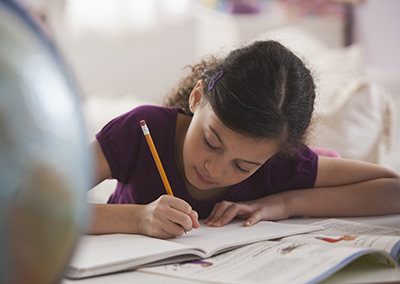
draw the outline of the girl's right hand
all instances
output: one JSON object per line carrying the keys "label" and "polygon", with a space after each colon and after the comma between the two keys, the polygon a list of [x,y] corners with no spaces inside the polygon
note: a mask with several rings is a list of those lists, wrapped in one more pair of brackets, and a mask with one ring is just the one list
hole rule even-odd
{"label": "girl's right hand", "polygon": [[197,212],[193,210],[189,204],[185,201],[176,197],[168,195],[163,195],[156,200],[149,204],[141,206],[141,210],[139,212],[137,227],[140,234],[146,235],[159,238],[173,238],[177,236],[180,236],[186,232],[199,227],[198,216]]}

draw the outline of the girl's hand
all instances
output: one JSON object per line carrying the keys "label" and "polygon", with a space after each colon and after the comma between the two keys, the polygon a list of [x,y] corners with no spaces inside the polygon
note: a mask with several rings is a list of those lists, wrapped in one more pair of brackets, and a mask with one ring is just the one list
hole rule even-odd
{"label": "girl's hand", "polygon": [[149,204],[141,206],[141,210],[139,211],[138,222],[137,226],[139,233],[153,237],[162,238],[173,238],[177,236],[180,236],[186,232],[199,227],[198,216],[197,212],[192,210],[191,206],[183,200],[169,195],[163,195],[156,200]]}
{"label": "girl's hand", "polygon": [[279,220],[288,218],[290,215],[287,209],[288,208],[282,194],[275,194],[268,196],[262,198],[245,202],[236,203],[227,201],[223,201],[215,205],[209,217],[208,217],[202,222],[210,226],[219,227],[225,225],[236,217],[246,219],[243,224],[245,226],[251,226],[262,220]]}

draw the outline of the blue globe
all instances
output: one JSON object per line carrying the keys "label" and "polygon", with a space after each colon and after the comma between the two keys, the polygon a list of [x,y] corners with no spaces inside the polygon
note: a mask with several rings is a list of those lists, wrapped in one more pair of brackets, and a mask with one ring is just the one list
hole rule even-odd
{"label": "blue globe", "polygon": [[79,104],[78,92],[66,68],[53,45],[23,10],[11,0],[0,0],[0,189],[0,283],[54,283],[60,280],[63,271],[73,251],[78,237],[87,221],[88,212],[84,194],[90,187],[92,175],[90,164],[90,153],[86,151],[87,134]]}

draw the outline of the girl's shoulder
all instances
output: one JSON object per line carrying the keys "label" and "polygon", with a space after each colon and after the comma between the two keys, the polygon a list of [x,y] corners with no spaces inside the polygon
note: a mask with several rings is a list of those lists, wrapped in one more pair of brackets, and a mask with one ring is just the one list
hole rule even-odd
{"label": "girl's shoulder", "polygon": [[144,120],[145,119],[152,120],[158,120],[168,118],[166,117],[176,116],[180,109],[176,107],[168,107],[153,105],[142,105],[136,107],[124,114],[122,115],[129,116],[142,116]]}
{"label": "girl's shoulder", "polygon": [[102,137],[105,139],[121,140],[134,139],[141,137],[142,129],[141,131],[140,121],[145,120],[154,139],[155,137],[160,136],[160,139],[165,139],[165,135],[169,136],[169,133],[175,133],[176,118],[180,108],[170,107],[166,107],[151,105],[143,105],[134,108],[131,110],[111,120],[102,128],[100,132],[96,134],[96,138],[101,139]]}
{"label": "girl's shoulder", "polygon": [[108,124],[116,125],[117,124],[121,126],[126,125],[129,127],[133,124],[139,127],[140,120],[145,120],[149,127],[161,127],[172,122],[176,120],[176,117],[180,109],[176,107],[167,107],[152,105],[142,105],[134,108],[127,112],[120,115],[109,122]]}
{"label": "girl's shoulder", "polygon": [[100,132],[95,135],[100,144],[112,170],[113,177],[125,184],[128,184],[132,173],[132,169],[137,161],[143,164],[148,162],[153,165],[154,164],[149,151],[139,151],[143,148],[149,149],[140,125],[140,120],[145,120],[148,126],[153,140],[156,145],[158,153],[164,161],[171,160],[169,157],[165,158],[166,155],[173,155],[175,136],[175,122],[179,109],[158,106],[144,105],[135,108],[115,118],[103,127]]}

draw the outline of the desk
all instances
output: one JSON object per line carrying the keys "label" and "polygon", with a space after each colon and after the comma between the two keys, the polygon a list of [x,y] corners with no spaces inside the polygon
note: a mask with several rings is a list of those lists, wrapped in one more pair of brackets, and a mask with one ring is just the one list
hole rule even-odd
{"label": "desk", "polygon": [[[352,263],[323,282],[325,284],[332,283],[365,283],[400,282],[400,267],[394,268],[358,263]],[[119,284],[132,283],[146,283],[181,284],[199,284],[205,282],[171,277],[136,271],[125,272],[79,280],[72,280],[66,279],[62,280],[61,284],[104,284],[115,283]],[[400,214],[395,215],[364,217],[340,218],[340,219],[381,226],[400,228]],[[308,224],[319,221],[324,220],[324,218],[294,218],[280,221],[278,221],[283,223],[304,224]]]}

